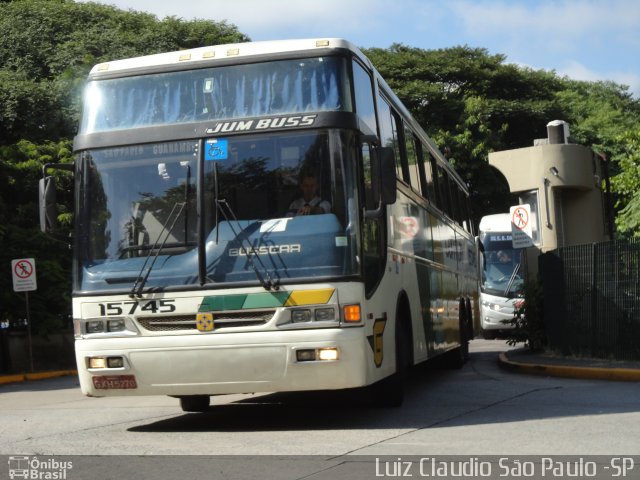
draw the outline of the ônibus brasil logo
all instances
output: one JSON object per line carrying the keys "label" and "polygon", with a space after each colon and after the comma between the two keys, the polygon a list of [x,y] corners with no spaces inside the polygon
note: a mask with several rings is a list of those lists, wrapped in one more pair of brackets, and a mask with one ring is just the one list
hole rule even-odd
{"label": "\u00f4nibus brasil logo", "polygon": [[21,456],[9,456],[8,460],[9,478],[13,480],[17,478],[39,480],[67,480],[67,471],[73,468],[72,461],[62,461],[51,458],[41,459],[37,457]]}

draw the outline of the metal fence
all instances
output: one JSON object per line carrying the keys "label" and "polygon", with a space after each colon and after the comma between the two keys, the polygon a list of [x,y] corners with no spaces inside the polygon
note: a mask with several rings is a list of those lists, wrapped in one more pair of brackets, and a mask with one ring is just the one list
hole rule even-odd
{"label": "metal fence", "polygon": [[640,360],[640,239],[633,239],[564,247],[540,256],[539,265],[543,284],[545,329],[550,349],[563,354],[622,360]]}

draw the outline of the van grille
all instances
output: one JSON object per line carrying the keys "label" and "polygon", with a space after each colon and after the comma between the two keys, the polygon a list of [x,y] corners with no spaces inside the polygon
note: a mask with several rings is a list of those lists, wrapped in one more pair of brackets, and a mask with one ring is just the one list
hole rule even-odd
{"label": "van grille", "polygon": [[[258,326],[266,324],[274,317],[275,310],[260,310],[229,312],[213,312],[215,330],[224,328]],[[145,329],[149,331],[182,331],[197,330],[196,323],[196,314],[191,315],[169,316],[137,317],[138,323]]]}

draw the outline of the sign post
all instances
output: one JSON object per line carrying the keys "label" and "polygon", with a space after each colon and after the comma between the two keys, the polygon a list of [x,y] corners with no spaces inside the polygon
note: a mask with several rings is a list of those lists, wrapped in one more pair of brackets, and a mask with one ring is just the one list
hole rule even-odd
{"label": "sign post", "polygon": [[525,248],[533,246],[533,240],[531,212],[530,205],[524,203],[524,205],[511,206],[510,210],[512,237],[512,244],[513,248]]}
{"label": "sign post", "polygon": [[26,258],[22,259],[15,259],[11,262],[13,281],[13,288],[15,292],[25,292],[27,323],[27,338],[30,369],[32,372],[34,371],[31,324],[29,300],[29,291],[33,291],[37,290],[36,272],[35,261],[33,258]]}

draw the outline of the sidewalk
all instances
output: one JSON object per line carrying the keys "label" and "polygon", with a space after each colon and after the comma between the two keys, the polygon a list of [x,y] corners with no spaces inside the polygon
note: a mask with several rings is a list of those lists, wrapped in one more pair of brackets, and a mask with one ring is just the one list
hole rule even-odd
{"label": "sidewalk", "polygon": [[522,373],[550,376],[586,379],[594,379],[624,381],[640,381],[640,361],[622,361],[561,356],[543,352],[532,352],[526,348],[499,353],[499,363],[503,368]]}
{"label": "sidewalk", "polygon": [[23,382],[26,381],[37,380],[60,377],[64,376],[77,375],[77,370],[58,370],[56,371],[37,372],[29,373],[12,374],[4,375],[0,375],[0,385]]}

